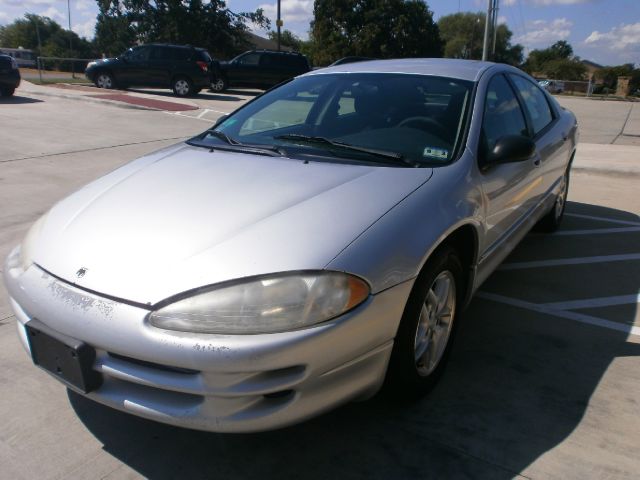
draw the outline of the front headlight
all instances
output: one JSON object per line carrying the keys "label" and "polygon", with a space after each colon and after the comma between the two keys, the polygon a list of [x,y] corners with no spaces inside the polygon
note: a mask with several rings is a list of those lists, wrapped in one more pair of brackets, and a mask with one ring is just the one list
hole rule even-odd
{"label": "front headlight", "polygon": [[34,246],[42,230],[47,217],[47,213],[38,219],[31,227],[24,239],[20,247],[20,258],[22,269],[27,270],[29,266],[33,263],[32,254]]}
{"label": "front headlight", "polygon": [[187,332],[227,334],[252,334],[282,332],[311,326],[334,318],[350,310],[364,301],[370,293],[369,285],[360,278],[340,272],[320,271],[282,274],[259,278],[229,285],[224,285],[172,303],[149,314],[149,322],[157,328]]}

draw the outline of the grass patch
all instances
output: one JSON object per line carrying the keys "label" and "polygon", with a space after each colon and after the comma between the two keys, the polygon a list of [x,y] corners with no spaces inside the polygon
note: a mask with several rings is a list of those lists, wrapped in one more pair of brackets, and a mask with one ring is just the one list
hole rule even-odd
{"label": "grass patch", "polygon": [[58,84],[61,83],[77,84],[90,85],[94,85],[85,78],[43,78],[41,82],[39,78],[33,79],[25,79],[25,80],[38,85]]}

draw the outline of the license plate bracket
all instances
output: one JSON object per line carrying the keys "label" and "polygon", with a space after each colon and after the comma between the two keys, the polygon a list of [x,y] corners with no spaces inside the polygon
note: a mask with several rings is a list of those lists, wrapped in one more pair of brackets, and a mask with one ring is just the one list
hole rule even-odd
{"label": "license plate bracket", "polygon": [[66,385],[86,393],[96,389],[102,384],[102,375],[92,369],[96,356],[95,349],[81,341],[54,331],[38,320],[34,319],[25,324],[33,362],[37,365],[50,373]]}

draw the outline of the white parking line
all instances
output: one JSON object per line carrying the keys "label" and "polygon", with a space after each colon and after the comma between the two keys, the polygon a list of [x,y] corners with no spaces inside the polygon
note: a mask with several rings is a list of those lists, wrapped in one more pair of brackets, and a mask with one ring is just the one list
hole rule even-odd
{"label": "white parking line", "polygon": [[640,220],[635,222],[615,219],[604,217],[595,216],[579,214],[569,213],[565,213],[565,216],[594,220],[620,224],[625,225],[640,226]]}
{"label": "white parking line", "polygon": [[562,310],[568,310],[592,308],[640,303],[640,294],[634,295],[627,295],[604,297],[589,299],[559,302],[553,302],[542,304],[543,307],[548,308]]}
{"label": "white parking line", "polygon": [[525,262],[515,262],[502,265],[499,269],[500,271],[547,267],[570,265],[588,264],[599,263],[605,263],[619,261],[636,260],[640,260],[640,253],[635,253],[631,254],[582,257],[557,259]]}
{"label": "white parking line", "polygon": [[526,309],[532,311],[554,316],[613,330],[622,332],[636,336],[640,336],[640,327],[628,325],[575,312],[551,308],[548,307],[543,304],[536,304],[512,298],[486,292],[479,292],[475,295],[480,298]]}
{"label": "white parking line", "polygon": [[583,235],[604,234],[621,233],[636,232],[640,231],[640,224],[639,226],[629,227],[607,228],[595,229],[573,230],[568,230],[558,231],[552,234],[554,236],[560,236]]}

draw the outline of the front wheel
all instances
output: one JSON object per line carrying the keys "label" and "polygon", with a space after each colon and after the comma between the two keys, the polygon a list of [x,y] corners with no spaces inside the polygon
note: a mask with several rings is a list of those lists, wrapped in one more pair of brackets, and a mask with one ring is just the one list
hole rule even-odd
{"label": "front wheel", "polygon": [[99,88],[111,89],[115,88],[115,82],[114,78],[110,73],[104,72],[100,72],[95,78],[94,84]]}
{"label": "front wheel", "polygon": [[408,301],[397,333],[385,382],[386,393],[394,397],[407,398],[414,398],[424,395],[434,387],[445,366],[455,333],[456,321],[464,296],[463,271],[458,255],[454,249],[447,247],[436,252],[418,277]]}
{"label": "front wheel", "polygon": [[191,80],[186,77],[179,77],[174,80],[172,86],[173,91],[176,96],[183,97],[189,96],[193,94],[194,89]]}

